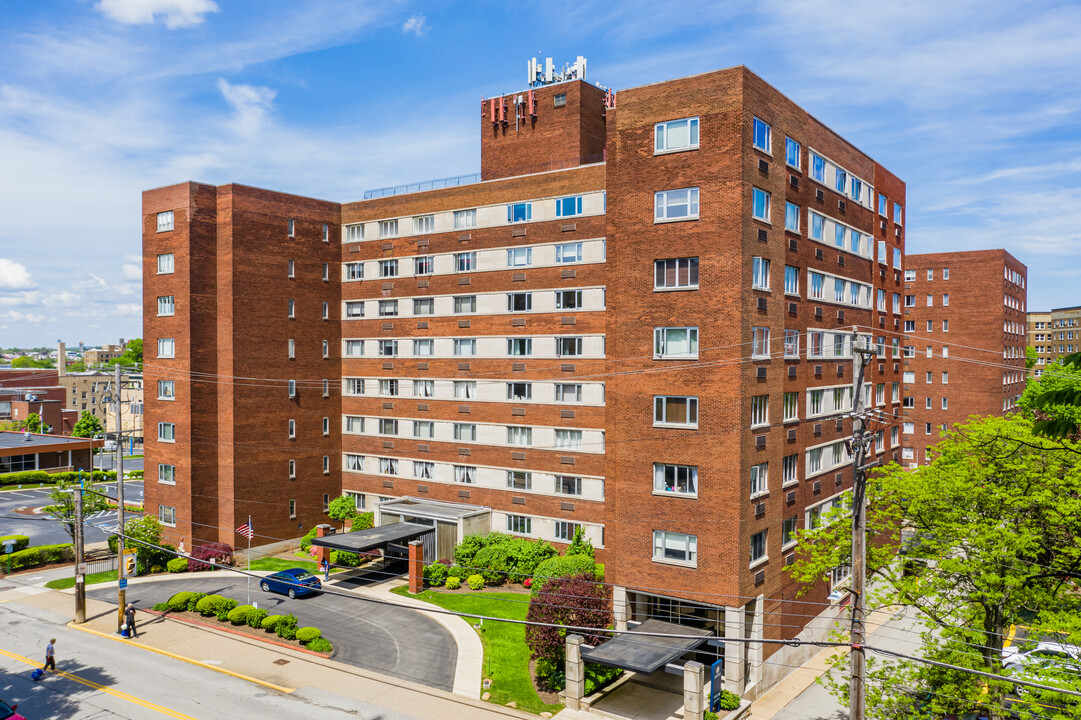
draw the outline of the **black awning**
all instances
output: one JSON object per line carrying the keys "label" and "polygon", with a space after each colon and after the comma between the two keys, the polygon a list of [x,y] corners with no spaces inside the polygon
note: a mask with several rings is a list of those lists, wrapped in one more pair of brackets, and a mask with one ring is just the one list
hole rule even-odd
{"label": "black awning", "polygon": [[[621,634],[593,648],[582,650],[583,660],[643,673],[651,673],[700,645],[707,638],[713,636],[712,631],[649,619],[630,631],[641,633],[656,633],[660,635],[643,636],[630,634]],[[682,636],[694,635],[701,639],[665,636]]]}
{"label": "black awning", "polygon": [[401,522],[350,532],[312,538],[312,545],[355,553],[361,553],[392,544],[404,543],[417,538],[426,533],[435,531],[433,526],[407,522]]}

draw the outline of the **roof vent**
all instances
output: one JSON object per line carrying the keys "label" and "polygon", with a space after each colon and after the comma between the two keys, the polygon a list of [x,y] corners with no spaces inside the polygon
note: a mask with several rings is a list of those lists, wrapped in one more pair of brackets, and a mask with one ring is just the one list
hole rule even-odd
{"label": "roof vent", "polygon": [[24,436],[24,440],[27,442],[31,442],[32,440],[32,435],[30,431],[26,431]]}

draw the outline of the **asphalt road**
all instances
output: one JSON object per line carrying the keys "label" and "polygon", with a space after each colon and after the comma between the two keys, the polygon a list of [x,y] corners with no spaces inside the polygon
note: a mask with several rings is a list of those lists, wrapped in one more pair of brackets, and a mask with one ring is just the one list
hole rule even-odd
{"label": "asphalt road", "polygon": [[[251,582],[251,601],[274,614],[293,613],[301,626],[316,626],[335,646],[334,660],[389,676],[408,680],[442,690],[452,691],[458,649],[452,636],[441,624],[411,609],[383,605],[356,595],[346,597],[328,594],[319,594],[293,600],[283,595],[262,593],[254,577]],[[247,580],[236,577],[187,575],[178,579],[131,585],[127,591],[127,599],[139,608],[149,608],[183,590],[222,594],[244,603],[247,599]],[[115,601],[116,589],[94,590],[92,585],[87,595],[105,601]],[[340,582],[349,583],[332,578],[331,587]]]}
{"label": "asphalt road", "polygon": [[[32,545],[71,543],[71,538],[61,524],[44,514],[27,515],[15,512],[19,507],[39,508],[49,504],[50,488],[28,490],[6,490],[0,493],[0,535],[22,534],[30,537]],[[124,484],[126,501],[143,502],[143,483],[130,481]],[[116,526],[116,511],[107,511],[88,519],[93,525]],[[88,544],[106,541],[109,533],[89,525],[86,531],[86,540]],[[116,498],[116,484],[94,486],[100,492],[105,492],[112,498]]]}
{"label": "asphalt road", "polygon": [[[115,469],[116,463],[114,454],[101,454],[95,457],[94,467],[97,469],[110,470]],[[144,469],[144,458],[138,458],[130,459],[125,456],[124,465],[125,472]]]}
{"label": "asphalt road", "polygon": [[[171,717],[180,720],[234,720],[238,718],[271,718],[278,720],[413,720],[408,716],[316,688],[300,688],[292,694],[285,694],[236,678],[129,645],[102,638],[65,627],[70,618],[15,602],[0,603],[0,698],[19,705],[19,712],[32,720],[63,718],[70,720],[100,720],[107,717],[128,720]],[[48,639],[56,638],[56,668],[69,676],[47,674],[39,683],[31,681],[32,661],[41,662]]]}

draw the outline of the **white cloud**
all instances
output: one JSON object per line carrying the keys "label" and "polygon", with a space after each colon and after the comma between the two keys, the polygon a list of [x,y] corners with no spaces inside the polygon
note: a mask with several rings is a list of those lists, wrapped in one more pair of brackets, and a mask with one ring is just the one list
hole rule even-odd
{"label": "white cloud", "polygon": [[404,22],[401,29],[405,33],[413,33],[418,36],[424,36],[430,28],[426,22],[426,17],[423,15],[413,15]]}
{"label": "white cloud", "polygon": [[34,287],[34,283],[31,278],[30,274],[26,267],[20,263],[10,260],[4,258],[0,258],[0,290],[19,290],[30,289]]}
{"label": "white cloud", "polygon": [[48,317],[41,315],[31,314],[13,310],[5,313],[0,313],[0,321],[7,320],[23,323],[41,323],[46,321]]}
{"label": "white cloud", "polygon": [[217,87],[228,104],[234,108],[236,129],[243,136],[249,138],[260,130],[266,113],[271,107],[277,92],[270,88],[245,84],[232,84],[223,78],[218,78]]}
{"label": "white cloud", "polygon": [[123,303],[115,305],[116,314],[124,316],[139,316],[142,312],[142,308],[141,304],[135,303]]}
{"label": "white cloud", "polygon": [[221,11],[213,0],[99,0],[96,7],[102,14],[111,19],[124,24],[150,24],[156,22],[158,16],[163,16],[164,23],[170,29],[196,26],[204,22],[206,14]]}
{"label": "white cloud", "polygon": [[93,273],[88,272],[80,275],[77,279],[72,282],[72,288],[79,290],[84,290],[94,292],[105,292],[108,288],[108,284],[103,278]]}
{"label": "white cloud", "polygon": [[142,277],[142,270],[140,265],[125,263],[122,267],[122,275],[124,279],[140,281]]}

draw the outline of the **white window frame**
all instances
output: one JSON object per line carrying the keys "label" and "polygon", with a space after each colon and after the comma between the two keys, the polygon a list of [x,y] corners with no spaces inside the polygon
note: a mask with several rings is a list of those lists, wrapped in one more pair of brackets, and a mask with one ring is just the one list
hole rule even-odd
{"label": "white window frame", "polygon": [[166,211],[158,212],[156,217],[157,225],[156,233],[158,233],[171,231],[175,229],[175,218],[174,211]]}
{"label": "white window frame", "polygon": [[[655,192],[655,201],[654,205],[655,211],[654,222],[659,223],[695,220],[699,219],[699,187],[689,187]],[[686,207],[685,214],[673,215],[672,210]],[[685,193],[684,198],[679,195]]]}
{"label": "white window frame", "polygon": [[[667,531],[653,530],[653,551],[652,560],[659,563],[679,565],[689,567],[697,567],[697,535]],[[684,553],[685,559],[666,556],[669,551]],[[682,548],[677,547],[676,543],[683,544]]]}
{"label": "white window frame", "polygon": [[[700,148],[700,124],[699,117],[691,117],[657,123],[654,127],[654,155],[693,150]],[[671,130],[686,123],[686,144],[679,145],[673,143]]]}

